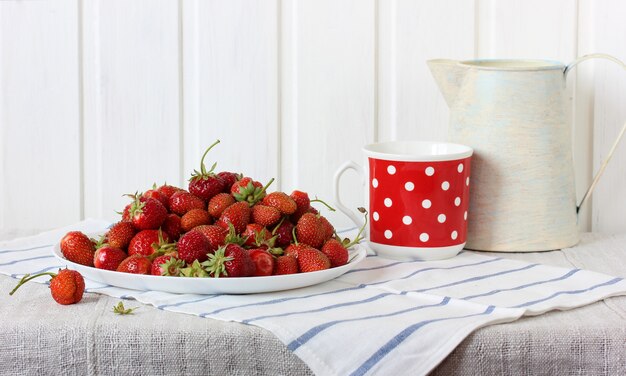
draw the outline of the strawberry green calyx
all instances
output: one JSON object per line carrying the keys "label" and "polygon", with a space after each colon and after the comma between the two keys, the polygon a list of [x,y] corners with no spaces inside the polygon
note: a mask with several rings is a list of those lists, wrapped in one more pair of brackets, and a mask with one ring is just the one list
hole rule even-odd
{"label": "strawberry green calyx", "polygon": [[108,246],[107,239],[105,234],[101,234],[97,241],[93,240],[95,239],[91,239],[95,244],[95,249],[97,250],[105,246]]}
{"label": "strawberry green calyx", "polygon": [[162,276],[181,276],[181,271],[184,266],[184,262],[174,257],[170,257],[167,261],[159,265],[162,269]]}
{"label": "strawberry green calyx", "polygon": [[47,275],[53,277],[53,278],[57,276],[57,273],[49,272],[43,272],[31,276],[30,274],[25,274],[21,279],[17,285],[16,284],[15,288],[8,294],[12,296],[18,289],[20,287],[24,284],[35,278],[39,278],[38,277]]}
{"label": "strawberry green calyx", "polygon": [[243,237],[237,234],[237,233],[232,223],[228,223],[229,229],[228,233],[224,239],[224,243],[227,244],[233,244],[242,245],[247,241],[248,237]]}
{"label": "strawberry green calyx", "polygon": [[266,250],[269,252],[269,253],[275,256],[280,256],[284,254],[284,250],[280,247],[271,247]]}
{"label": "strawberry green calyx", "polygon": [[209,277],[209,274],[204,270],[202,266],[198,260],[195,260],[192,265],[187,267],[180,270],[180,275],[183,277],[200,278],[204,278]]}
{"label": "strawberry green calyx", "polygon": [[125,309],[123,302],[121,301],[115,306],[113,306],[113,313],[121,315],[133,314],[133,311],[139,308],[140,307],[126,308]]}
{"label": "strawberry green calyx", "polygon": [[154,251],[148,258],[152,261],[157,257],[169,253],[177,251],[177,242],[171,243],[167,243],[164,239],[162,229],[158,229],[158,242],[152,243],[152,247]]}
{"label": "strawberry green calyx", "polygon": [[316,199],[310,200],[311,203],[316,202],[322,203],[324,205],[331,211],[333,212],[337,210],[335,209],[328,204],[322,200],[318,199],[317,195],[315,198]]}
{"label": "strawberry green calyx", "polygon": [[226,257],[225,254],[226,247],[222,246],[217,249],[214,254],[208,254],[208,260],[201,264],[204,268],[205,271],[215,278],[219,278],[222,276],[228,277],[228,273],[226,269],[225,263],[234,259],[231,257]]}
{"label": "strawberry green calyx", "polygon": [[143,209],[145,205],[145,202],[141,201],[141,197],[143,196],[143,193],[136,192],[133,196],[133,194],[128,194],[125,196],[131,197],[133,200],[130,207],[129,212],[130,217],[132,218],[139,214],[143,213]]}
{"label": "strawberry green calyx", "polygon": [[207,171],[204,162],[205,157],[212,148],[220,142],[219,138],[211,145],[207,148],[203,155],[201,159],[201,164],[200,171],[194,170],[194,171],[189,180],[190,181],[198,179],[203,179],[205,180],[215,175],[213,172],[217,164],[217,161],[212,165],[209,171]]}
{"label": "strawberry green calyx", "polygon": [[256,187],[251,180],[248,184],[237,193],[233,194],[233,197],[238,201],[243,201],[248,202],[249,206],[252,207],[262,199],[265,195],[267,188],[274,182],[275,178],[273,178],[263,187]]}

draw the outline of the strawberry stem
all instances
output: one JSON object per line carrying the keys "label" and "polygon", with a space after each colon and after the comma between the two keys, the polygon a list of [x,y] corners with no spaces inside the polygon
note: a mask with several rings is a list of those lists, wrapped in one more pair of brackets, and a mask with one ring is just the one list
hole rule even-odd
{"label": "strawberry stem", "polygon": [[[210,145],[204,153],[201,159],[201,174],[204,175],[202,176],[207,175],[206,169],[204,164],[204,160],[209,151],[216,145],[221,142],[220,141],[218,138],[212,145]],[[212,172],[216,165],[216,163],[214,163],[209,173]]]}
{"label": "strawberry stem", "polygon": [[271,235],[275,235],[277,230],[281,226],[284,221],[286,217],[287,216],[283,216],[276,226],[274,228],[271,233]]}
{"label": "strawberry stem", "polygon": [[254,195],[250,203],[251,207],[252,206],[258,202],[260,198],[265,192],[268,187],[274,182],[275,178],[271,178],[271,179],[260,191],[255,194]]}
{"label": "strawberry stem", "polygon": [[321,200],[316,196],[314,200],[310,200],[311,203],[315,202],[319,202],[325,205],[329,210],[333,212],[337,210],[335,209],[328,204],[322,200]]}
{"label": "strawberry stem", "polygon": [[56,277],[57,275],[56,273],[48,272],[44,272],[35,275],[25,274],[16,286],[16,287],[8,294],[12,296],[15,293],[17,289],[27,282],[33,279],[41,276],[48,275],[52,277]]}
{"label": "strawberry stem", "polygon": [[364,223],[357,234],[357,235],[354,240],[346,245],[345,246],[346,249],[358,243],[362,240],[363,240],[365,236],[361,236],[367,224],[368,220],[367,210],[363,208],[359,208],[358,210],[364,214]]}

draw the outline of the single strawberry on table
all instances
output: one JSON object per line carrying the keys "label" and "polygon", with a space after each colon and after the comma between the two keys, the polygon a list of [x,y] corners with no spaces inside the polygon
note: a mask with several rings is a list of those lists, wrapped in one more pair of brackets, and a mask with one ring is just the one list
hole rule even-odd
{"label": "single strawberry on table", "polygon": [[205,201],[209,201],[212,197],[221,192],[224,188],[224,182],[221,177],[212,172],[216,166],[216,162],[212,165],[211,169],[207,171],[204,162],[204,160],[208,152],[221,141],[218,140],[206,149],[201,159],[201,166],[200,171],[194,170],[194,171],[189,181],[189,192],[199,197]]}
{"label": "single strawberry on table", "polygon": [[89,266],[93,266],[94,255],[95,251],[95,242],[80,231],[70,231],[61,239],[60,246],[63,256],[70,261],[83,265]]}
{"label": "single strawberry on table", "polygon": [[80,273],[76,271],[68,269],[59,269],[58,273],[46,272],[33,275],[25,274],[16,287],[8,295],[13,295],[20,286],[29,281],[40,276],[47,275],[52,277],[50,281],[50,291],[53,298],[58,304],[67,305],[77,303],[82,299],[85,287],[84,279]]}

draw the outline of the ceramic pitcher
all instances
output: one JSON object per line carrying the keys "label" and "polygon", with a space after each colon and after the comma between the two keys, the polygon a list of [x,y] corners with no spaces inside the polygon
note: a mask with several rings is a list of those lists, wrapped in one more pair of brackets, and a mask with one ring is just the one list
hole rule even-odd
{"label": "ceramic pitcher", "polygon": [[578,210],[590,195],[626,129],[626,123],[579,205],[576,199],[572,149],[571,126],[567,112],[569,98],[566,89],[566,78],[571,69],[580,62],[592,58],[606,58],[619,64],[626,69],[626,65],[609,55],[595,54],[581,57],[568,65],[546,60],[485,60],[457,61],[440,59],[427,61],[432,73],[450,109],[449,140],[453,142],[468,145],[474,149],[467,242],[466,249],[509,252],[518,251],[542,251],[574,246],[579,240],[577,221]]}

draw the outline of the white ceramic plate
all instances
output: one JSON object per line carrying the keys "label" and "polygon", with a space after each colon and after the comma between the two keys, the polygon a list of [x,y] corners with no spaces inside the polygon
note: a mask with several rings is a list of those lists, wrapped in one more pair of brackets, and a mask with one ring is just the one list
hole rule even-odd
{"label": "white ceramic plate", "polygon": [[350,249],[349,263],[342,266],[320,271],[277,276],[232,278],[197,278],[169,277],[146,275],[139,275],[99,269],[78,264],[64,258],[60,249],[60,244],[55,244],[53,251],[54,255],[70,269],[78,270],[84,277],[94,281],[118,287],[144,291],[147,290],[191,294],[239,294],[262,293],[300,288],[317,284],[331,280],[340,276],[353,268],[366,257],[366,249],[360,245],[356,245]]}

